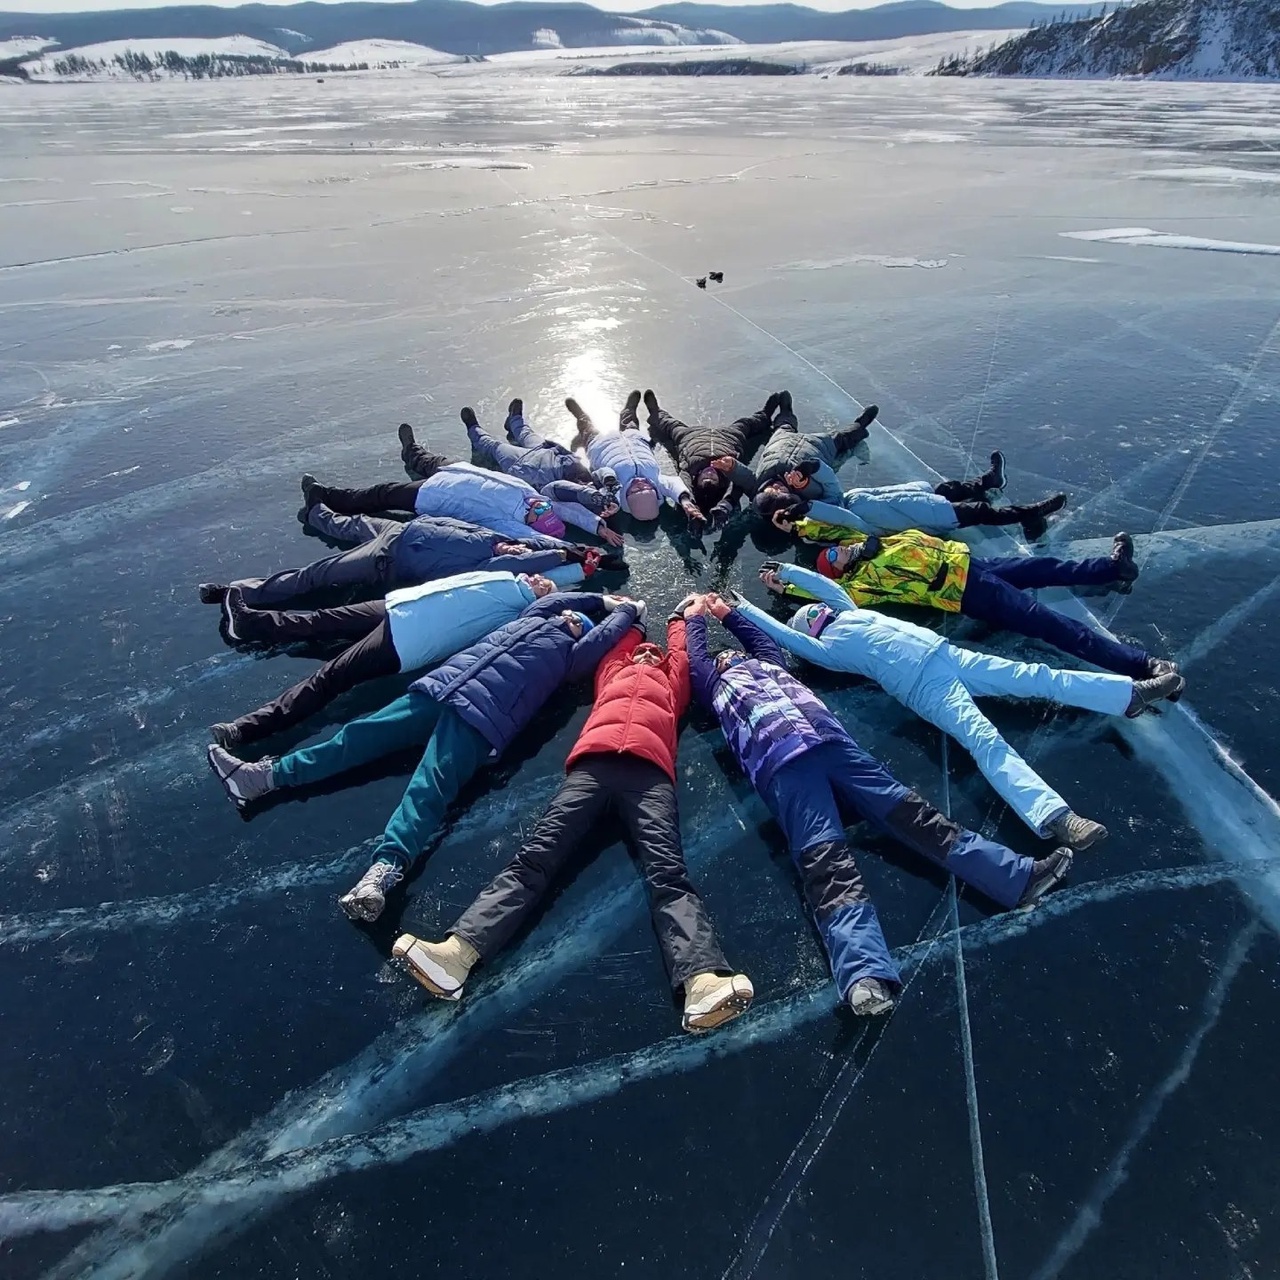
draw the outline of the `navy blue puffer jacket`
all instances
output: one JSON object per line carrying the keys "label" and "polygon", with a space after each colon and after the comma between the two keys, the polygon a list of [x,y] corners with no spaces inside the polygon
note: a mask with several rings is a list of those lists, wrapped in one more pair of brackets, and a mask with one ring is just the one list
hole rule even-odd
{"label": "navy blue puffer jacket", "polygon": [[522,615],[461,652],[410,686],[452,709],[493,746],[495,755],[500,754],[563,683],[588,677],[638,618],[638,606],[625,601],[576,642],[559,614],[566,609],[580,611],[597,621],[607,613],[601,595],[582,593],[552,593],[529,607]]}
{"label": "navy blue puffer jacket", "polygon": [[533,550],[564,550],[570,545],[561,540],[536,534],[532,529],[517,539],[502,535],[490,529],[448,517],[422,516],[406,524],[395,539],[391,549],[398,584],[413,585],[476,570],[505,569],[519,573],[524,566],[517,567],[514,557],[497,557],[494,549],[497,543],[517,541]]}

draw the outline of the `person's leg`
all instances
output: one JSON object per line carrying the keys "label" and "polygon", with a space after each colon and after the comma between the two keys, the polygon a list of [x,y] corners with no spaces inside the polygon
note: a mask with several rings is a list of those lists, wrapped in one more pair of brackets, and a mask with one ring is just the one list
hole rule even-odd
{"label": "person's leg", "polygon": [[421,481],[403,482],[392,481],[363,488],[343,489],[317,485],[311,489],[316,502],[321,502],[340,514],[348,515],[371,514],[387,511],[399,511],[414,512]]}
{"label": "person's leg", "polygon": [[244,603],[255,609],[282,603],[300,596],[323,590],[369,587],[385,592],[392,579],[392,548],[404,526],[395,521],[379,521],[391,527],[371,540],[344,552],[315,561],[301,568],[282,571],[264,579],[253,579],[234,582],[230,586],[239,587]]}
{"label": "person's leg", "polygon": [[505,425],[505,429],[516,445],[523,449],[529,449],[543,447],[551,442],[532,431],[522,413],[508,414]]}
{"label": "person's leg", "polygon": [[805,899],[824,943],[842,1001],[856,983],[869,977],[896,984],[900,978],[888,950],[877,916],[847,842],[830,775],[837,758],[826,744],[805,753],[776,772],[761,795],[782,830],[802,883]]}
{"label": "person's leg", "polygon": [[[585,412],[574,398],[568,397],[565,402],[566,407],[574,418],[577,428],[574,440],[575,446],[587,447],[600,433],[590,416]],[[634,407],[631,414],[634,418]]]}
{"label": "person's leg", "polygon": [[613,799],[609,789],[598,779],[589,759],[571,770],[511,862],[484,888],[448,931],[468,943],[485,960],[504,948],[544,899],[555,877],[589,831],[598,824]]}
{"label": "person's leg", "polygon": [[300,723],[358,684],[400,672],[400,661],[391,641],[389,627],[384,619],[374,630],[333,659],[320,666],[306,679],[286,690],[272,701],[232,721],[228,727],[231,739],[241,744],[255,741]]}
{"label": "person's leg", "polygon": [[388,822],[373,855],[373,862],[390,861],[405,869],[419,856],[442,823],[448,807],[465,784],[492,757],[492,747],[481,734],[463,721],[451,708],[443,707],[422,758],[407,786],[400,804]]}
{"label": "person's leg", "polygon": [[303,786],[323,781],[386,756],[428,742],[443,709],[435,700],[423,694],[411,691],[378,711],[350,721],[325,741],[298,749],[278,758],[273,765],[273,785],[278,788]]}
{"label": "person's leg", "polygon": [[371,601],[353,605],[322,609],[289,611],[255,609],[235,614],[236,631],[242,639],[262,643],[285,643],[296,640],[335,639],[362,640],[386,620],[387,612],[384,601]]}
{"label": "person's leg", "polygon": [[707,973],[732,974],[704,905],[689,877],[681,841],[677,796],[674,785],[658,766],[633,756],[622,756],[606,761],[619,814],[631,851],[637,860],[645,885],[652,917],[672,988],[679,992],[694,975]]}
{"label": "person's leg", "polygon": [[649,436],[652,442],[661,444],[675,456],[679,453],[675,440],[675,433],[687,430],[686,424],[662,408],[658,407],[649,413]]}
{"label": "person's leg", "polygon": [[307,526],[335,541],[357,546],[372,541],[385,533],[403,529],[403,524],[399,521],[367,515],[341,515],[321,501],[309,506],[306,515]]}
{"label": "person's leg", "polygon": [[1044,700],[1109,715],[1120,715],[1128,709],[1133,692],[1133,678],[1116,674],[1058,669],[1043,663],[1027,663],[1007,659],[948,645],[959,678],[973,697],[1009,697]]}
{"label": "person's leg", "polygon": [[961,603],[961,610],[967,616],[982,620],[1000,628],[1036,638],[1086,662],[1135,679],[1145,679],[1151,674],[1151,657],[1145,651],[1107,636],[1082,622],[1041,604],[1030,595],[973,561]]}
{"label": "person's leg", "polygon": [[768,404],[751,414],[737,420],[732,424],[743,434],[744,444],[744,453],[748,453],[756,440],[765,438],[770,434],[773,414],[775,406]]}
{"label": "person's leg", "polygon": [[520,462],[525,450],[488,434],[477,424],[467,426],[467,432],[474,454],[503,472],[507,472]]}
{"label": "person's leg", "polygon": [[879,829],[1006,907],[1018,904],[1032,872],[1033,860],[955,824],[918,794],[901,784],[876,760],[852,741],[831,746],[839,753],[837,765],[831,775],[833,787],[839,799]]}
{"label": "person's leg", "polygon": [[1026,590],[1039,588],[1112,585],[1123,580],[1117,569],[1117,561],[1108,557],[1095,557],[1078,560],[1065,560],[1051,556],[1027,556],[1023,557],[974,559],[973,565],[989,575],[999,578],[1013,587]]}
{"label": "person's leg", "polygon": [[973,757],[979,769],[994,789],[1026,825],[1038,835],[1045,835],[1057,819],[1070,812],[1068,803],[1044,781],[1003,738],[995,726],[979,711],[954,664],[936,654],[930,663],[936,664],[936,671],[926,673],[918,685],[912,700],[914,710],[960,743]]}

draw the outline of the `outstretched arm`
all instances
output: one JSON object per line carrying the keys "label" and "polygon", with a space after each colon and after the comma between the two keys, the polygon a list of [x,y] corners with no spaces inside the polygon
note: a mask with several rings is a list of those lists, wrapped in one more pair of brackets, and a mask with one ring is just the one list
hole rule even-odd
{"label": "outstretched arm", "polygon": [[870,534],[873,530],[846,508],[832,502],[817,500],[811,502],[807,515],[812,520],[828,526],[836,526]]}
{"label": "outstretched arm", "polygon": [[735,606],[734,613],[740,614],[783,649],[818,665],[831,668],[828,647],[818,639],[798,632],[749,603],[744,601]]}
{"label": "outstretched arm", "polygon": [[851,611],[857,607],[840,585],[816,572],[794,564],[782,564],[776,571],[776,575],[783,585],[799,587],[808,595],[826,605],[837,613]]}
{"label": "outstretched arm", "polygon": [[605,620],[599,623],[575,644],[565,680],[571,682],[584,678],[592,673],[609,652],[636,622],[642,602],[623,601],[617,605]]}
{"label": "outstretched arm", "polygon": [[689,705],[691,693],[690,661],[687,649],[687,624],[683,618],[675,618],[668,621],[667,636],[670,680],[674,696],[675,712],[677,719],[683,714]]}
{"label": "outstretched arm", "polygon": [[785,660],[783,652],[773,640],[735,607],[721,620],[726,629],[740,641],[749,655],[758,660],[783,665]]}
{"label": "outstretched arm", "polygon": [[713,708],[714,689],[719,678],[713,660],[709,657],[706,640],[707,623],[705,614],[698,614],[688,617],[685,624],[685,637],[692,695],[701,706],[709,710]]}
{"label": "outstretched arm", "polygon": [[554,503],[575,504],[580,505],[597,516],[601,515],[611,503],[609,496],[594,486],[566,479],[560,479],[546,483],[539,492]]}

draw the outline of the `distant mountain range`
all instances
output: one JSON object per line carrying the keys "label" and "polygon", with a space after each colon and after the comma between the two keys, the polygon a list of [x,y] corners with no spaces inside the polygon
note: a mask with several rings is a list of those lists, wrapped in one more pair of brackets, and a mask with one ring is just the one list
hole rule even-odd
{"label": "distant mountain range", "polygon": [[1038,26],[984,54],[948,60],[940,74],[1082,78],[1126,76],[1197,79],[1280,79],[1280,0],[1143,0],[1109,14]]}
{"label": "distant mountain range", "polygon": [[582,3],[555,3],[537,0],[483,6],[463,0],[413,0],[409,3],[302,3],[286,5],[247,4],[233,8],[183,5],[151,9],[55,14],[0,13],[0,41],[43,36],[64,49],[132,39],[213,39],[241,36],[271,44],[296,55],[354,41],[379,40],[406,41],[454,54],[478,55],[550,47],[717,44],[738,40],[755,43],[795,40],[879,40],[951,31],[1015,29],[1050,15],[1095,13],[1100,4],[1047,5],[1018,0],[983,9],[954,9],[935,0],[902,0],[870,9],[829,13],[789,4],[738,7],[692,3],[667,4],[638,14],[618,15]]}

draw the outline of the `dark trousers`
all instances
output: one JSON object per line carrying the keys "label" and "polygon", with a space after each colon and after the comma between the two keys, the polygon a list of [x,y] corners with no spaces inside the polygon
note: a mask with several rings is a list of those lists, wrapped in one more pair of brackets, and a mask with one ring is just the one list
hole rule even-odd
{"label": "dark trousers", "polygon": [[693,974],[730,971],[702,901],[689,878],[682,848],[676,790],[666,773],[656,765],[632,755],[587,756],[576,762],[519,852],[449,930],[470,944],[487,960],[504,946],[545,899],[554,879],[582,841],[613,815],[621,825],[623,837],[639,864],[649,900],[653,922],[672,987],[678,990]]}
{"label": "dark trousers", "polygon": [[326,590],[365,588],[376,594],[384,594],[396,584],[393,547],[405,526],[395,521],[379,522],[391,526],[370,540],[349,550],[315,561],[300,568],[282,571],[263,579],[243,580],[233,584],[240,588],[245,603],[256,609],[282,604],[295,598]]}
{"label": "dark trousers", "polygon": [[802,881],[805,897],[826,947],[842,1000],[860,978],[874,977],[897,983],[898,974],[844,831],[845,821],[863,819],[1006,907],[1017,904],[1031,874],[1032,860],[955,824],[917,794],[899,783],[883,766],[850,739],[814,747],[779,769],[760,793],[782,831]]}
{"label": "dark trousers", "polygon": [[355,643],[267,704],[238,718],[233,724],[243,742],[253,742],[301,722],[358,684],[399,672],[401,663],[392,641],[385,605],[381,600],[337,608],[302,611],[256,610],[237,619],[237,629],[245,639],[277,644],[300,639],[351,639]]}
{"label": "dark trousers", "polygon": [[318,486],[313,492],[316,501],[322,502],[334,511],[346,515],[374,515],[386,511],[416,512],[416,499],[422,480],[407,482],[386,482],[364,488],[343,489]]}
{"label": "dark trousers", "polygon": [[952,502],[959,529],[978,526],[995,527],[1021,524],[1036,514],[1035,505],[1013,505],[996,507],[983,500],[957,500],[943,493],[941,489],[954,485],[960,485],[965,482],[945,482],[934,490]]}
{"label": "dark trousers", "polygon": [[1136,679],[1146,679],[1150,674],[1150,655],[1141,649],[1106,636],[1079,621],[1038,602],[1026,592],[1034,588],[1109,585],[1117,580],[1115,564],[1105,557],[1070,562],[1051,557],[972,560],[961,604],[962,613],[1003,629],[1031,636],[1103,669]]}

